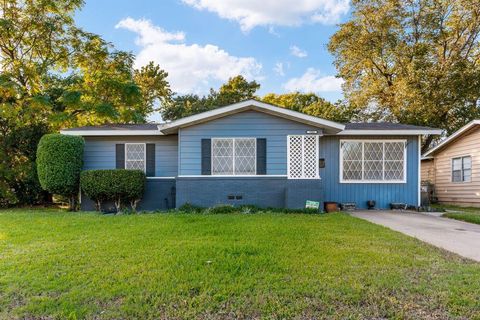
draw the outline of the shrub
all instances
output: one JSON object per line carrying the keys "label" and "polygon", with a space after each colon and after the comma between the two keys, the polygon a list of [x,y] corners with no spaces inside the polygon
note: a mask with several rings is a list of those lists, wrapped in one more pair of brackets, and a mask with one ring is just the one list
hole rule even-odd
{"label": "shrub", "polygon": [[235,213],[239,212],[239,208],[231,205],[224,205],[218,204],[220,205],[216,205],[205,210],[204,213],[209,214],[222,214]]}
{"label": "shrub", "polygon": [[184,204],[178,208],[179,211],[187,213],[200,213],[205,210],[205,208],[198,206],[193,205],[189,203],[186,203]]}
{"label": "shrub", "polygon": [[95,202],[97,211],[101,211],[101,204],[105,201],[113,201],[117,212],[121,212],[122,204],[126,202],[130,205],[131,209],[135,211],[138,203],[141,199],[143,195],[145,187],[145,175],[143,171],[137,170],[111,169],[113,170],[89,170],[82,172],[80,180],[81,189],[84,194]]}
{"label": "shrub", "polygon": [[57,134],[48,134],[41,137],[37,150],[37,168],[39,181],[42,188],[47,191],[54,194],[58,194],[69,198],[69,206],[72,211],[76,209],[77,199],[79,188],[79,179],[83,164],[83,158],[84,140],[82,137]]}

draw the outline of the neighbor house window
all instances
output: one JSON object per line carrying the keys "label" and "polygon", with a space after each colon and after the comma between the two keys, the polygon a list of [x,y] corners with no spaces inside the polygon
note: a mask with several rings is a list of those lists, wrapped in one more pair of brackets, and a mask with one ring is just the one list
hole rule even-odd
{"label": "neighbor house window", "polygon": [[315,179],[319,178],[319,139],[317,135],[290,135],[288,138],[287,153],[288,153],[287,157],[288,179]]}
{"label": "neighbor house window", "polygon": [[452,161],[452,181],[455,182],[467,182],[471,181],[471,157],[469,156],[464,157],[453,158]]}
{"label": "neighbor house window", "polygon": [[370,141],[352,140],[342,140],[340,143],[340,176],[341,182],[405,182],[406,178],[406,141],[393,140],[381,141],[374,140]]}
{"label": "neighbor house window", "polygon": [[134,169],[146,171],[146,143],[125,143],[125,169],[135,170]]}
{"label": "neighbor house window", "polygon": [[212,175],[256,175],[256,138],[212,138]]}

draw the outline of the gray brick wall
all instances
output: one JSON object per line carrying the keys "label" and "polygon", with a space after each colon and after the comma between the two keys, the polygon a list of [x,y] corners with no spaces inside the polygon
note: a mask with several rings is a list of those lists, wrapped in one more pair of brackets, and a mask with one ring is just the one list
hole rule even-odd
{"label": "gray brick wall", "polygon": [[209,207],[221,204],[242,205],[248,204],[263,207],[290,208],[304,208],[306,200],[311,200],[323,202],[323,193],[320,180],[289,180],[285,177],[264,177],[260,178],[254,177],[243,178],[239,177],[233,178],[225,177],[179,177],[176,184],[177,194],[177,207],[187,203],[194,205],[205,207]]}

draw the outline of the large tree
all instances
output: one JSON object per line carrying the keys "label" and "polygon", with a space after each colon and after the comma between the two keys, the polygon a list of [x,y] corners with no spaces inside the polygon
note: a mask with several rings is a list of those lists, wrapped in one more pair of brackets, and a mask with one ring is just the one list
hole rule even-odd
{"label": "large tree", "polygon": [[279,94],[271,93],[266,95],[261,99],[265,102],[280,106],[289,109],[333,121],[340,122],[350,122],[354,116],[354,110],[339,102],[334,104],[313,93],[306,93],[294,92],[292,93]]}
{"label": "large tree", "polygon": [[[469,121],[480,116],[479,106],[480,90],[480,0],[353,0],[351,19],[347,22],[340,25],[340,29],[332,36],[328,48],[334,56],[339,75],[345,80],[344,91],[346,98],[350,104],[362,112],[364,120],[385,120],[443,128],[450,134]],[[431,137],[424,141],[423,150],[427,149],[433,141]]]}
{"label": "large tree", "polygon": [[221,86],[218,90],[210,89],[210,93],[205,96],[201,96],[193,94],[181,95],[175,96],[171,101],[164,103],[161,107],[161,112],[163,120],[175,120],[183,117],[210,110],[245,100],[255,98],[255,93],[261,86],[255,81],[247,81],[243,76],[239,75],[228,79],[226,83]]}
{"label": "large tree", "polygon": [[[161,99],[168,99],[170,91],[166,78],[167,74],[156,66],[151,64],[139,70],[133,68],[134,55],[116,50],[99,36],[83,31],[74,24],[73,14],[83,6],[83,0],[5,0],[0,3],[0,197],[0,204],[22,202],[27,194],[22,194],[21,190],[31,190],[39,186],[34,171],[35,152],[30,152],[31,146],[35,148],[42,134],[70,126],[116,122],[143,123]],[[35,202],[40,193],[31,191],[31,202]]]}

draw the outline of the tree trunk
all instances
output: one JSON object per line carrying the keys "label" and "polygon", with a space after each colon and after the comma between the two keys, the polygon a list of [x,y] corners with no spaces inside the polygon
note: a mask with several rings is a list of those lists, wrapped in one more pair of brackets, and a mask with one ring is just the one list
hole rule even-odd
{"label": "tree trunk", "polygon": [[115,213],[119,214],[117,213],[121,213],[121,198],[117,198],[119,199],[116,199],[114,203],[115,205],[116,210],[117,212]]}
{"label": "tree trunk", "polygon": [[422,155],[427,151],[429,150],[430,146],[433,141],[434,137],[433,135],[428,135],[426,139],[424,140],[422,145],[421,150]]}
{"label": "tree trunk", "polygon": [[73,212],[77,211],[77,203],[76,199],[77,201],[76,195],[73,195],[69,197],[69,211]]}

